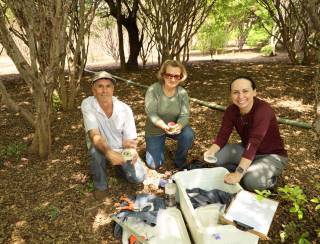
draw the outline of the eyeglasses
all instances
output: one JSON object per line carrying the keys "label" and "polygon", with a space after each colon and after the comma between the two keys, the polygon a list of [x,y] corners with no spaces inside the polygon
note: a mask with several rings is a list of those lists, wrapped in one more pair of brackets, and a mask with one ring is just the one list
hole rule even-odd
{"label": "eyeglasses", "polygon": [[180,75],[175,75],[167,73],[164,73],[164,77],[170,79],[168,78],[176,80],[179,80],[183,77]]}

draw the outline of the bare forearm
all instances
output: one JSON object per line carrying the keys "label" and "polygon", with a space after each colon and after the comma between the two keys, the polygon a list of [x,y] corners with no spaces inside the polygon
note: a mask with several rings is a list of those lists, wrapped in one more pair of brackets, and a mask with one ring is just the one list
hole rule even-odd
{"label": "bare forearm", "polygon": [[246,171],[248,169],[252,162],[252,160],[247,159],[243,157],[242,157],[240,161],[238,166],[239,166]]}
{"label": "bare forearm", "polygon": [[156,126],[166,131],[169,130],[169,126],[161,119],[159,120],[155,123]]}
{"label": "bare forearm", "polygon": [[212,144],[214,145],[210,145],[212,146],[204,153],[210,155],[214,155],[216,153],[220,150],[220,146],[216,145],[218,144]]}
{"label": "bare forearm", "polygon": [[106,156],[112,149],[108,146],[104,139],[99,135],[93,135],[91,138],[91,140],[94,146],[101,152]]}
{"label": "bare forearm", "polygon": [[105,140],[100,134],[100,132],[96,129],[89,131],[89,136],[94,146],[95,147],[110,161],[112,165],[120,165],[124,163],[124,159],[121,154],[112,150]]}

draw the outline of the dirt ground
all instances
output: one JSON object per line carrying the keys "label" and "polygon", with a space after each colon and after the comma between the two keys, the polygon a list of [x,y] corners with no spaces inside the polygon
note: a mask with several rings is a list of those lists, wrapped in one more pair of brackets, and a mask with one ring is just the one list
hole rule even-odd
{"label": "dirt ground", "polygon": [[[92,196],[88,163],[88,158],[80,109],[81,100],[92,93],[87,79],[83,79],[81,92],[77,98],[77,109],[71,112],[57,111],[52,122],[53,144],[53,162],[42,161],[24,151],[21,157],[1,155],[0,164],[0,243],[120,243],[113,236],[113,227],[110,215],[116,211],[114,204],[119,201],[120,196],[134,195],[141,192],[163,194],[162,190],[152,185],[133,185],[126,182],[115,168],[108,168],[109,180],[109,197],[103,202],[96,202]],[[207,101],[211,101],[225,106],[229,104],[227,82],[238,75],[249,75],[257,81],[259,97],[271,103],[278,116],[311,123],[313,119],[314,94],[312,80],[315,71],[310,67],[289,65],[285,59],[279,59],[254,58],[244,61],[238,60],[200,61],[189,63],[187,68],[189,76],[184,86],[192,97]],[[279,186],[298,184],[304,191],[308,199],[318,196],[320,189],[316,187],[320,183],[319,162],[314,153],[318,146],[314,142],[314,136],[311,130],[281,124],[280,128],[289,156],[289,163],[278,183]],[[208,146],[219,128],[223,113],[191,102],[191,116],[190,123],[196,134],[194,145],[189,154],[189,159],[200,157]],[[295,233],[309,232],[308,240],[318,244],[315,230],[320,227],[320,215],[314,210],[315,204],[306,203],[303,221],[298,221],[293,214],[289,213],[290,203],[274,196],[280,203],[269,234],[273,243],[280,243],[280,232],[285,224],[294,221],[299,224]],[[26,121],[17,114],[10,113],[4,104],[0,104],[0,151],[10,144],[30,145],[33,131]],[[144,128],[146,117],[144,111],[144,99],[145,89],[130,85],[119,80],[114,94],[131,106],[134,112],[138,135],[140,155],[143,159],[145,153]],[[27,108],[32,109],[29,90],[17,74],[1,76],[14,99]],[[105,69],[121,77],[149,85],[155,82],[156,67],[151,67],[137,72],[121,73],[117,70],[102,66],[89,68],[96,70]],[[172,160],[175,146],[174,142],[167,142],[166,164],[158,171],[148,170],[148,175],[153,178],[168,177],[176,172]],[[238,141],[237,135],[232,135],[231,141]],[[286,243],[293,243],[292,239]]]}

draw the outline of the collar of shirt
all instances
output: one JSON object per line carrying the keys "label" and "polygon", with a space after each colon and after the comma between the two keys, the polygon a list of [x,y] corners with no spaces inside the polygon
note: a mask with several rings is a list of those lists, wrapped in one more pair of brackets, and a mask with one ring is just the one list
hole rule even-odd
{"label": "collar of shirt", "polygon": [[[93,101],[93,105],[97,112],[101,113],[101,114],[105,115],[104,111],[103,110],[97,101],[98,100],[94,97],[93,96],[94,100]],[[117,98],[113,96],[112,99],[113,107],[112,116],[116,113],[117,109],[116,109],[118,105],[118,100]]]}

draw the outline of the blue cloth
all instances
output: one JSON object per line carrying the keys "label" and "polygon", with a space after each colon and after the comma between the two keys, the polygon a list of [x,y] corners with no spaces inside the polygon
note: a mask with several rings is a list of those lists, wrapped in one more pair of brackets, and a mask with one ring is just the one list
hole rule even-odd
{"label": "blue cloth", "polygon": [[[194,188],[192,189],[186,189],[186,191],[189,197],[194,209],[195,209],[201,206],[205,206],[209,204],[217,203],[229,205],[233,198],[236,194],[232,194],[218,189],[214,189],[209,191],[204,190],[200,188]],[[195,196],[191,196],[192,192],[197,194]]]}
{"label": "blue cloth", "polygon": [[[100,152],[94,147],[92,147],[89,152],[90,156],[91,156],[90,165],[90,173],[92,174],[94,186],[97,189],[102,191],[107,189],[108,188],[107,181],[107,172],[106,165],[107,161],[104,155]],[[139,158],[136,163],[132,166],[131,161],[128,161],[124,164],[120,166],[125,175],[126,179],[131,183],[142,183],[145,178],[146,174],[142,164],[142,162]]]}
{"label": "blue cloth", "polygon": [[[156,225],[157,216],[160,209],[165,209],[165,202],[164,198],[155,196],[156,195],[150,194],[140,194],[133,198],[131,196],[130,198],[134,203],[134,208],[140,210],[130,211],[121,211],[115,215],[120,221],[124,222],[129,218],[127,217],[132,217],[138,219],[147,224],[153,227]],[[114,236],[119,239],[120,239],[122,234],[122,227],[118,224],[116,223],[114,227]],[[124,204],[128,204],[125,201]],[[120,205],[123,206],[123,204]]]}
{"label": "blue cloth", "polygon": [[164,162],[164,156],[165,140],[167,136],[177,141],[177,148],[174,161],[175,165],[180,169],[184,168],[186,166],[187,154],[192,145],[194,137],[194,132],[191,127],[188,125],[182,129],[180,134],[176,135],[170,135],[166,134],[155,136],[146,136],[146,163],[148,167],[154,169],[158,169]]}

